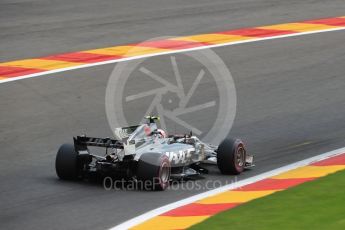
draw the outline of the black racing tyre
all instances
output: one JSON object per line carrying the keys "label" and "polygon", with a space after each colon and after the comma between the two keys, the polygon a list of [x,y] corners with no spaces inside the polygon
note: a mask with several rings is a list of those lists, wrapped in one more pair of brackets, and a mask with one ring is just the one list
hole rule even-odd
{"label": "black racing tyre", "polygon": [[59,149],[56,158],[55,164],[56,172],[59,178],[65,180],[74,180],[78,179],[80,172],[80,165],[78,161],[78,155],[76,151],[75,150],[74,145],[70,144],[63,144]]}
{"label": "black racing tyre", "polygon": [[157,190],[161,191],[166,189],[169,185],[170,182],[171,168],[170,162],[168,156],[157,153],[146,153],[141,155],[139,160],[136,174],[140,189],[151,190]]}
{"label": "black racing tyre", "polygon": [[244,171],[246,155],[246,150],[243,142],[239,139],[226,139],[221,142],[221,143],[218,148],[217,153],[217,164],[219,169],[222,174],[232,174],[237,175]]}

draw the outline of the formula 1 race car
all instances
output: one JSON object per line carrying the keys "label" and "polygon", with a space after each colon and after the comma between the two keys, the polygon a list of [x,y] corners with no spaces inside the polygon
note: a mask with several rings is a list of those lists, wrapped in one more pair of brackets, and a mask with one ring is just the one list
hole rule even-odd
{"label": "formula 1 race car", "polygon": [[[63,144],[58,151],[55,164],[57,174],[60,179],[69,180],[81,179],[86,177],[91,174],[119,177],[137,182],[144,183],[154,190],[164,190],[169,186],[169,182],[173,179],[181,179],[199,174],[207,171],[201,164],[206,163],[217,164],[219,169],[222,174],[239,174],[246,168],[253,167],[253,156],[247,154],[243,142],[239,139],[225,139],[217,146],[203,143],[202,141],[191,133],[182,135],[172,135],[168,136],[163,130],[157,128],[156,122],[160,118],[152,116],[147,116],[148,122],[140,125],[120,128],[115,129],[115,139],[109,138],[98,138],[83,136],[74,137],[74,144]],[[89,147],[101,147],[105,148],[105,156],[100,156],[91,152]]]}

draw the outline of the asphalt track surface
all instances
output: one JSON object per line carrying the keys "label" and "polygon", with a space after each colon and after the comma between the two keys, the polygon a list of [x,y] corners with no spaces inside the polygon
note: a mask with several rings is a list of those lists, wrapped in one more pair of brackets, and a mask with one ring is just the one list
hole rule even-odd
{"label": "asphalt track surface", "polygon": [[[111,134],[105,115],[104,98],[107,81],[114,65],[104,65],[1,84],[0,89],[0,136],[1,153],[0,158],[0,229],[86,229],[102,229],[113,226],[146,211],[200,192],[183,190],[159,192],[129,191],[106,191],[98,184],[63,182],[56,178],[54,167],[55,152],[61,143],[70,142],[73,135],[84,133],[100,136],[107,136]],[[240,136],[247,142],[248,148],[256,157],[256,168],[243,174],[239,180],[345,145],[345,90],[345,31],[333,32],[272,40],[213,49],[231,70],[236,85],[238,101],[237,114],[230,136]],[[345,5],[343,1],[253,1],[168,1],[164,3],[153,1],[119,1],[113,4],[108,1],[97,3],[93,1],[31,1],[3,1],[0,5],[0,51],[1,61],[140,41],[157,36],[174,35],[183,35],[286,22],[343,15]],[[228,181],[228,177],[214,173],[199,182],[204,183],[208,180]]]}

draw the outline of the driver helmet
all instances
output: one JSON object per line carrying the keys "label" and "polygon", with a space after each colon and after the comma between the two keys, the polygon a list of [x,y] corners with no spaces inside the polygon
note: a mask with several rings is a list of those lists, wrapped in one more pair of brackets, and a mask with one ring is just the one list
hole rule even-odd
{"label": "driver helmet", "polygon": [[160,138],[166,138],[167,136],[167,135],[165,131],[161,129],[157,129],[158,134],[162,137]]}

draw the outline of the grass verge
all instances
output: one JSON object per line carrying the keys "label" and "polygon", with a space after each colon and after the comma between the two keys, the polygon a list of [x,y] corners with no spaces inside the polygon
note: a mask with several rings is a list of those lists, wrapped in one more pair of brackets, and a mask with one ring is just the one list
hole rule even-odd
{"label": "grass verge", "polygon": [[227,229],[246,230],[253,229],[258,230],[265,229],[277,229],[281,230],[288,229],[322,229],[333,230],[334,229],[345,230],[345,170],[338,172],[318,179],[314,181],[308,182],[292,188],[272,194],[272,195],[255,200],[224,212],[218,214],[190,228],[191,230],[204,229],[211,230],[218,229]]}

